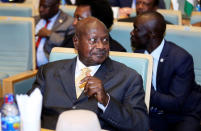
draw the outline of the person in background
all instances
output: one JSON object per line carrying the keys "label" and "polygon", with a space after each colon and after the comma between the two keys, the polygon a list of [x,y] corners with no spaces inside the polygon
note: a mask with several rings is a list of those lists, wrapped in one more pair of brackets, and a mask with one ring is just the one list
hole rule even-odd
{"label": "person in background", "polygon": [[[108,2],[107,0],[77,0],[76,3],[77,7],[74,13],[74,19],[73,26],[76,26],[77,22],[81,20],[90,16],[96,17],[104,23],[108,29],[110,29],[113,23],[114,18],[113,17],[113,13],[111,7]],[[120,44],[116,41],[109,35],[110,47],[110,51],[115,51],[126,52],[126,49]],[[71,35],[71,37],[67,37],[65,38],[63,46],[64,44],[66,48],[67,47],[73,48],[75,46],[71,43],[73,35]]]}
{"label": "person in background", "polygon": [[151,130],[156,131],[199,131],[200,126],[201,108],[201,95],[200,91],[201,87],[196,84],[195,80],[193,58],[187,51],[173,43],[164,39],[165,32],[166,28],[166,24],[164,18],[160,13],[154,12],[145,12],[145,13],[138,15],[134,21],[134,28],[131,35],[132,46],[136,49],[135,52],[149,54],[153,56],[153,67],[152,82],[150,104],[149,116],[150,120],[150,124]]}
{"label": "person in background", "polygon": [[[142,13],[150,11],[157,11],[159,3],[160,0],[136,0],[136,15],[142,14]],[[134,17],[130,17],[126,18],[118,19],[119,22],[134,22],[132,21],[136,18]],[[166,21],[166,24],[173,24],[168,21]]]}
{"label": "person in background", "polygon": [[[111,6],[115,6],[120,7],[119,13],[119,17],[121,18],[125,18],[130,16],[129,15],[133,12],[131,11],[136,8],[137,5],[136,4],[137,0],[109,0]],[[162,9],[166,9],[165,5],[164,0],[159,0],[156,5],[158,8]]]}
{"label": "person in background", "polygon": [[36,16],[35,19],[36,26],[35,30],[36,34],[36,51],[37,65],[38,67],[48,62],[49,54],[50,53],[52,48],[56,46],[62,46],[65,34],[69,35],[69,34],[73,33],[73,29],[72,25],[73,21],[73,18],[67,14],[63,12],[59,9],[60,1],[58,0],[40,0],[39,8],[39,12],[40,16]]}
{"label": "person in background", "polygon": [[[57,118],[60,113],[66,110],[77,109],[83,109],[90,110],[96,113],[99,119],[102,128],[111,131],[148,131],[148,118],[146,106],[144,100],[145,95],[143,87],[142,78],[136,71],[118,62],[114,61],[109,58],[109,36],[107,27],[99,20],[93,17],[88,17],[78,22],[76,26],[75,36],[73,38],[75,48],[78,52],[78,56],[72,59],[56,61],[40,67],[36,76],[36,80],[34,83],[32,88],[29,93],[36,88],[40,89],[43,95],[42,128],[55,129]],[[85,76],[80,79],[80,75],[86,75]],[[84,74],[83,71],[87,71]]]}

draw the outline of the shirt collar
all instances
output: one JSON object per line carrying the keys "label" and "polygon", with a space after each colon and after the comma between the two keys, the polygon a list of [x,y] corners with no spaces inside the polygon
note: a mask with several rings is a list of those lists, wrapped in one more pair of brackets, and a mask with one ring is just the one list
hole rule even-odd
{"label": "shirt collar", "polygon": [[[57,21],[56,20],[60,13],[60,11],[58,11],[58,13],[54,15],[54,16],[49,19],[47,19],[51,22]],[[43,20],[45,21],[44,18]]]}
{"label": "shirt collar", "polygon": [[[156,49],[152,51],[150,55],[156,60],[159,60],[160,56],[161,53],[165,43],[165,42],[164,38],[161,43]],[[147,50],[145,50],[145,54],[149,54]]]}
{"label": "shirt collar", "polygon": [[[76,70],[76,72],[82,71],[80,70],[84,68],[87,68],[86,67],[79,59],[79,56],[77,56]],[[88,68],[91,69],[91,75],[93,76],[99,68],[101,65],[99,64],[100,65],[91,66],[87,67]]]}

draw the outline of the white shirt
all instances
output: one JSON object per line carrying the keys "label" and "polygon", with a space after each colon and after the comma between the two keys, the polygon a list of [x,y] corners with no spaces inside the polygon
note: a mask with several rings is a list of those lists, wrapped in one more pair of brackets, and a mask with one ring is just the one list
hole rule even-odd
{"label": "white shirt", "polygon": [[[37,49],[36,55],[37,59],[37,65],[40,66],[44,64],[48,63],[48,59],[45,54],[44,49],[44,43],[45,45],[46,38],[42,38]],[[44,19],[40,19],[40,20],[36,26],[35,32],[37,35],[40,30],[41,29],[45,26],[46,22]],[[57,18],[58,17],[60,12],[58,12],[55,16],[48,20],[50,21],[48,25],[47,24],[47,29],[50,30],[52,29],[55,22]],[[35,41],[36,40],[37,43],[38,37],[36,37]]]}
{"label": "white shirt", "polygon": [[136,6],[136,0],[133,0],[132,3],[131,8],[134,8],[135,10]]}
{"label": "white shirt", "polygon": [[74,5],[76,1],[77,0],[71,0],[71,3]]}
{"label": "white shirt", "polygon": [[[156,85],[157,71],[158,64],[161,53],[164,46],[165,40],[163,39],[160,45],[153,51],[152,51],[150,55],[153,57],[153,63],[152,78],[152,83],[155,90],[157,89]],[[143,52],[146,54],[149,54],[148,51]]]}
{"label": "white shirt", "polygon": [[[63,5],[67,4],[65,0],[61,0],[61,4]],[[75,5],[76,1],[77,0],[70,0],[73,5]]]}
{"label": "white shirt", "polygon": [[[81,70],[86,67],[79,59],[79,57],[78,55],[75,69],[75,79],[81,74]],[[94,75],[97,71],[101,65],[97,65],[95,66],[91,66],[87,67],[88,68],[91,70],[90,75],[93,76],[94,76]],[[104,112],[106,109],[108,105],[108,104],[106,106],[105,106],[102,104],[98,102],[98,107]],[[111,97],[107,94],[109,97],[108,103],[109,103],[110,98]]]}

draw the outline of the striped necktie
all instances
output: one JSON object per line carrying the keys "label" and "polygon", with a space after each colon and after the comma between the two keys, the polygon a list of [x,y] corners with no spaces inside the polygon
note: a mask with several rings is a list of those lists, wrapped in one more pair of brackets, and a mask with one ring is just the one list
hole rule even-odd
{"label": "striped necktie", "polygon": [[[36,47],[37,49],[39,45],[42,38],[43,37],[38,37],[38,39],[36,43]],[[47,28],[47,27],[50,22],[51,21],[47,20],[45,26],[43,27]]]}

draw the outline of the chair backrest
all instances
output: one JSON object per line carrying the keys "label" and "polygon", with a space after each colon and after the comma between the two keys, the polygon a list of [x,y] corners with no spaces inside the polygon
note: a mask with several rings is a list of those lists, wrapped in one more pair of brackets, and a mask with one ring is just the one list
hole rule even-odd
{"label": "chair backrest", "polygon": [[158,9],[157,11],[162,14],[165,20],[173,24],[174,25],[182,25],[182,15],[181,11],[172,10]]}
{"label": "chair backrest", "polygon": [[15,3],[16,4],[10,3],[0,3],[0,16],[10,16],[25,17],[32,17],[34,14],[34,9],[32,5],[30,4],[23,4],[17,3],[19,4]]}
{"label": "chair backrest", "polygon": [[74,15],[75,9],[76,11],[76,6],[70,5],[61,5],[60,8],[62,11],[68,14],[73,17]]}
{"label": "chair backrest", "polygon": [[200,48],[201,50],[201,28],[199,27],[190,27],[182,26],[168,25],[166,30],[166,34],[165,36],[166,40],[167,40],[171,41],[188,51],[193,57],[194,62],[194,66],[195,78],[197,83],[201,84],[201,58],[200,60],[201,53]]}
{"label": "chair backrest", "polygon": [[[153,64],[152,57],[149,55],[134,53],[130,53],[118,52],[110,51],[110,58],[112,59],[120,62],[123,63],[129,67],[136,70],[142,77],[143,81],[143,86],[145,90],[145,102],[148,108],[149,108],[150,92],[151,83],[152,71],[152,66]],[[70,59],[76,56],[77,56],[77,51],[73,48],[68,48],[57,47],[53,48],[50,54],[50,61],[54,61],[64,59]]]}
{"label": "chair backrest", "polygon": [[[167,21],[175,25],[182,25],[182,15],[181,11],[169,10],[162,9],[158,9],[157,12],[161,13],[166,21]],[[136,16],[136,10],[134,9],[131,14],[130,16],[132,16],[130,17]]]}
{"label": "chair backrest", "polygon": [[198,22],[201,22],[201,12],[195,11],[193,11],[191,15],[190,22],[190,24],[194,24]]}
{"label": "chair backrest", "polygon": [[128,52],[133,52],[130,42],[130,33],[133,29],[133,23],[123,22],[114,22],[114,23],[111,29],[110,33],[111,37],[118,41],[127,51]]}
{"label": "chair backrest", "polygon": [[171,0],[164,0],[165,5],[166,9],[170,9],[171,5]]}
{"label": "chair backrest", "polygon": [[10,76],[29,70],[34,70],[36,66],[35,65],[35,54],[34,27],[34,22],[33,18],[17,17],[6,17],[0,16],[0,41],[1,39],[0,46],[0,72],[5,73],[6,73]]}
{"label": "chair backrest", "polygon": [[70,111],[66,111],[60,114],[58,120],[56,127],[56,131],[101,131],[101,129],[99,121],[97,116],[94,112],[87,110],[68,110]]}

